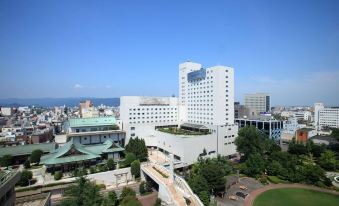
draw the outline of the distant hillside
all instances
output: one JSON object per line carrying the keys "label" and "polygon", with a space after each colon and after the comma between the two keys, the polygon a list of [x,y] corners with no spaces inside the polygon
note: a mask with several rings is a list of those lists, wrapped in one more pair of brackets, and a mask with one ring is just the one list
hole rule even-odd
{"label": "distant hillside", "polygon": [[82,98],[26,98],[16,98],[0,99],[0,106],[8,106],[12,107],[25,106],[39,106],[48,107],[61,106],[65,105],[69,107],[78,106],[79,106],[79,102],[83,100],[89,99],[93,102],[94,106],[97,106],[102,104],[108,106],[115,106],[115,107],[120,105],[120,98],[89,98],[84,97]]}

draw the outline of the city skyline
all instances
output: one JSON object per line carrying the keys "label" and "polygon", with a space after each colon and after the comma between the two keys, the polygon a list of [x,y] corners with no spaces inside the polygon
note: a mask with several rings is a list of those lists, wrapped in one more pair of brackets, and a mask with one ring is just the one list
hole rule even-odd
{"label": "city skyline", "polygon": [[205,68],[215,65],[233,66],[235,74],[235,100],[244,103],[244,93],[267,92],[271,94],[272,105],[311,105],[315,102],[323,102],[327,105],[339,105],[337,80],[339,76],[339,32],[338,28],[339,18],[337,14],[339,3],[335,1],[308,1],[260,2],[230,1],[209,3],[195,2],[183,2],[176,4],[165,1],[161,2],[151,1],[141,2],[113,2],[103,1],[95,4],[87,1],[75,2],[60,1],[56,2],[45,2],[41,1],[16,3],[12,1],[1,1],[0,6],[0,26],[4,32],[0,32],[0,66],[3,78],[0,84],[0,98],[85,97],[117,97],[129,95],[164,96],[178,95],[178,65],[188,59],[201,64]]}

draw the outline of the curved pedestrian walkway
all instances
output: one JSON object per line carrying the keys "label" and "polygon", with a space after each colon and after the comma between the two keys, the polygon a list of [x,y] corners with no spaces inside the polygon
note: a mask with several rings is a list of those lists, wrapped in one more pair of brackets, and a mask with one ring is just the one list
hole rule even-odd
{"label": "curved pedestrian walkway", "polygon": [[266,191],[274,189],[287,188],[295,188],[306,189],[315,190],[321,192],[331,193],[332,194],[339,195],[339,192],[332,190],[322,188],[314,186],[299,184],[270,184],[262,188],[256,190],[250,193],[247,197],[244,202],[244,206],[252,206],[256,197]]}

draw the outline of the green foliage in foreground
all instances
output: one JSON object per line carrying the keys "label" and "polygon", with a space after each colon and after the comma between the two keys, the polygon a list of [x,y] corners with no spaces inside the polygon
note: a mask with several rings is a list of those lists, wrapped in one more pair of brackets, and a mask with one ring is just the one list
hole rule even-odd
{"label": "green foliage in foreground", "polygon": [[255,200],[253,205],[256,206],[273,206],[271,205],[278,206],[318,206],[322,205],[331,206],[337,206],[339,201],[339,196],[335,195],[311,190],[301,189],[289,188],[284,189],[276,189],[267,191],[258,196]]}
{"label": "green foliage in foreground", "polygon": [[109,192],[106,196],[102,196],[99,191],[100,191],[100,186],[96,185],[95,183],[91,182],[83,176],[76,179],[76,184],[72,185],[66,189],[64,195],[64,199],[58,204],[61,206],[119,206],[117,205],[124,206],[142,206],[136,197],[135,191],[128,187],[123,188],[122,193],[119,200],[115,192]]}

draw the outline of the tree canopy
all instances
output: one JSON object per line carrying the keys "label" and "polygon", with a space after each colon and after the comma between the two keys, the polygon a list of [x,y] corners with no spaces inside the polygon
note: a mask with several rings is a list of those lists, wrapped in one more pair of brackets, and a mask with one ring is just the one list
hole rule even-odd
{"label": "tree canopy", "polygon": [[139,159],[140,162],[146,161],[148,156],[148,153],[146,145],[144,139],[139,139],[137,136],[135,139],[131,138],[128,143],[125,147],[126,152],[135,154],[136,158]]}
{"label": "tree canopy", "polygon": [[260,133],[258,129],[253,126],[247,126],[245,127],[240,129],[238,135],[238,136],[235,141],[235,143],[237,147],[237,151],[243,155],[243,159],[246,160],[251,154],[255,154],[266,155],[276,151],[280,151],[280,147],[276,145],[274,141],[270,139],[266,136]]}
{"label": "tree canopy", "polygon": [[40,159],[43,154],[43,151],[38,149],[33,151],[32,152],[30,156],[30,161],[31,163],[35,163],[39,164],[40,163]]}

